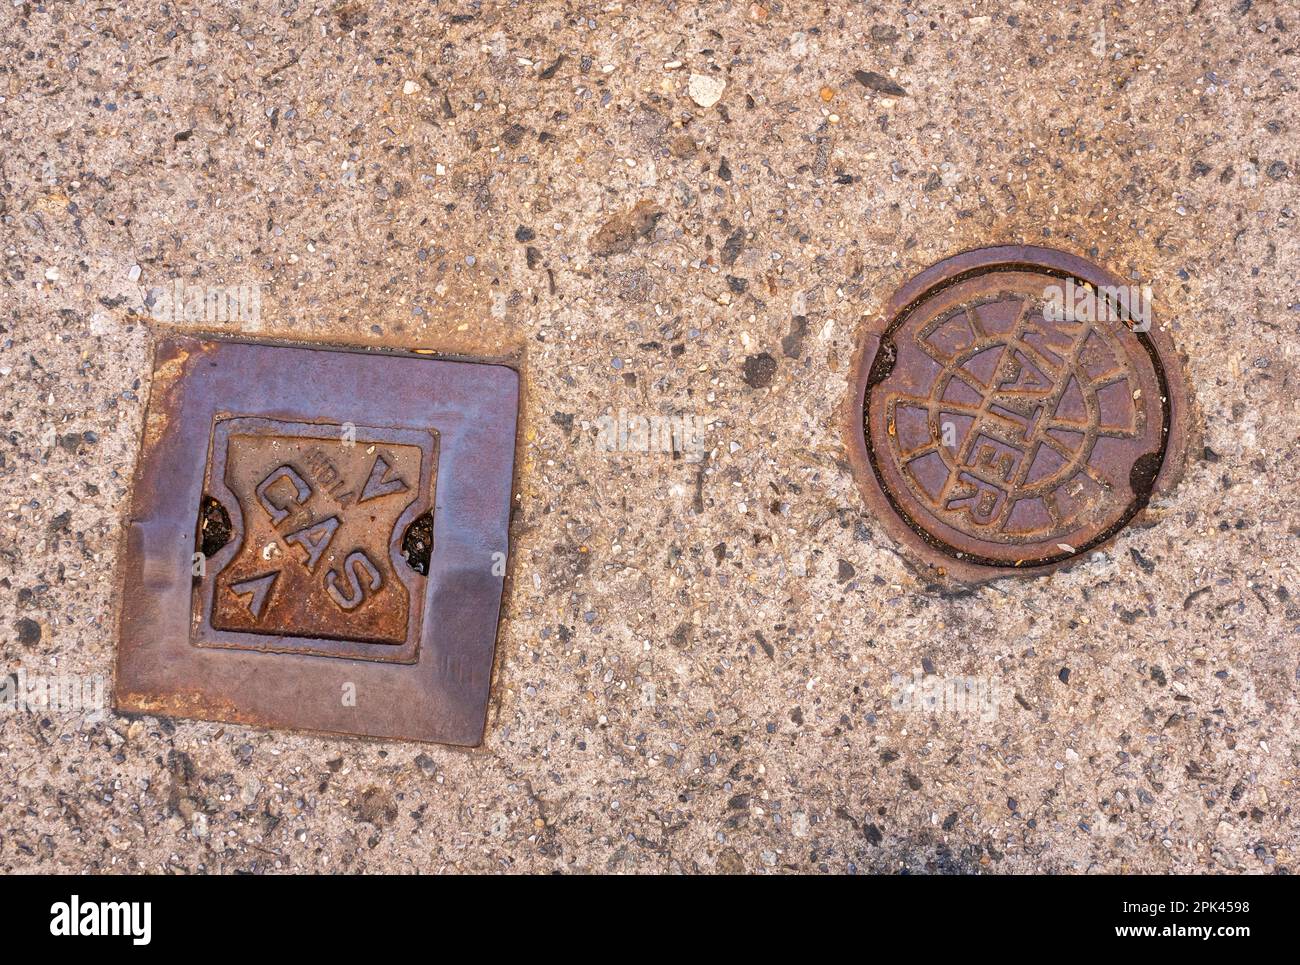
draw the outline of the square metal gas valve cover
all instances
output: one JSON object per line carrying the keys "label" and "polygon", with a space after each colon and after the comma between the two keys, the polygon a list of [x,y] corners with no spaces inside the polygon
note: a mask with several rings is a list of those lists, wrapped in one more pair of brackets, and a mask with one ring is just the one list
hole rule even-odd
{"label": "square metal gas valve cover", "polygon": [[519,395],[518,373],[505,365],[436,359],[414,355],[173,336],[158,345],[123,555],[115,704],[122,711],[347,734],[477,745],[483,736],[505,570]]}

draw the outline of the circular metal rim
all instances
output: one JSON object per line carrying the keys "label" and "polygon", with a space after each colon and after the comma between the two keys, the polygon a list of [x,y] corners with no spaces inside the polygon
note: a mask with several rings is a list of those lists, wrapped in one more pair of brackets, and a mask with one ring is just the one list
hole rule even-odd
{"label": "circular metal rim", "polygon": [[1181,360],[1166,330],[1155,319],[1147,333],[1134,333],[1149,353],[1162,389],[1165,418],[1162,462],[1145,500],[1130,515],[1076,553],[1018,566],[998,561],[980,562],[978,557],[955,555],[943,548],[899,510],[877,474],[869,448],[865,404],[883,337],[911,310],[943,288],[983,274],[1000,271],[1030,271],[1078,279],[1099,287],[1123,284],[1113,273],[1083,258],[1055,249],[1025,245],[1008,245],[969,250],[941,260],[908,279],[898,288],[880,315],[866,327],[850,373],[850,390],[843,415],[846,444],[855,478],[868,505],[889,535],[933,571],[933,576],[965,583],[983,583],[1009,576],[1039,575],[1072,565],[1111,541],[1125,528],[1144,525],[1150,504],[1167,496],[1179,482],[1185,464],[1191,425],[1191,406]]}

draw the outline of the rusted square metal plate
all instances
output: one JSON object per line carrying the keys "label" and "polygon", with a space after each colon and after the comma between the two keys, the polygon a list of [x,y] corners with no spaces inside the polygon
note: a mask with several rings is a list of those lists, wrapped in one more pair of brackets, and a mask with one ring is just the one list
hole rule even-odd
{"label": "rusted square metal plate", "polygon": [[115,704],[120,710],[269,726],[472,745],[482,741],[506,557],[518,399],[518,374],[506,366],[399,355],[169,336],[159,344],[125,544]]}

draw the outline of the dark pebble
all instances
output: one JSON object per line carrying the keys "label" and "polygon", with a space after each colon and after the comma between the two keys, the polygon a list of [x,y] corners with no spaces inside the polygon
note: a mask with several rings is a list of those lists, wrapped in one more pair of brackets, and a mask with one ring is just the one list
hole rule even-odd
{"label": "dark pebble", "polygon": [[891,96],[906,96],[908,91],[884,75],[873,71],[855,70],[853,74],[855,80],[868,89]]}
{"label": "dark pebble", "polygon": [[777,370],[777,362],[769,353],[764,352],[757,355],[747,357],[743,364],[743,379],[750,387],[755,389],[767,387],[771,382]]}

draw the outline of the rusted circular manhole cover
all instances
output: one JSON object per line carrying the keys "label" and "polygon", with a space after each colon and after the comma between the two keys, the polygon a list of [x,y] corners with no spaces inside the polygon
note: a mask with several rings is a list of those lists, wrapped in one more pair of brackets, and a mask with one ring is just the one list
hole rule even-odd
{"label": "rusted circular manhole cover", "polygon": [[988,579],[1010,572],[1040,572],[1092,550],[1137,518],[1154,495],[1171,488],[1181,467],[1185,443],[1185,398],[1181,370],[1171,344],[1151,317],[1150,289],[1133,288],[1080,258],[1042,247],[1000,247],[969,252],[939,263],[911,280],[894,296],[880,325],[869,337],[858,362],[855,403],[849,417],[850,446],[862,488],[888,528],[941,572],[964,580]]}

